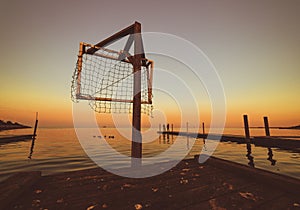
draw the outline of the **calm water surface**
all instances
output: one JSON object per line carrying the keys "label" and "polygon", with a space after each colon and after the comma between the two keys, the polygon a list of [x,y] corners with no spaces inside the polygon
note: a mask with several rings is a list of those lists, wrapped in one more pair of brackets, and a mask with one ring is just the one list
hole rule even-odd
{"label": "calm water surface", "polygon": [[[79,170],[98,167],[85,153],[80,144],[73,128],[62,128],[58,129],[48,128],[39,128],[33,154],[31,159],[28,158],[30,151],[31,141],[20,142],[5,144],[0,144],[0,180],[3,180],[14,172],[38,170],[44,175],[62,172]],[[261,168],[275,172],[285,174],[293,177],[300,178],[300,154],[295,152],[276,149],[251,146],[251,149],[244,144],[229,143],[220,143],[214,153],[213,156],[237,162],[254,167]],[[153,141],[143,144],[143,156],[150,157],[164,151],[171,146],[173,142],[178,141],[186,145],[186,150],[191,149],[186,158],[190,158],[199,153],[203,147],[203,140],[184,137],[166,136],[160,136]],[[131,142],[125,138],[115,129],[109,128],[101,129],[103,135],[106,135],[106,140],[114,149],[123,154],[130,155]],[[278,136],[300,136],[300,130],[287,130],[271,129],[271,135]],[[0,135],[32,134],[32,129],[23,129],[24,130],[1,131]],[[244,135],[243,129],[238,129],[231,128],[225,129],[224,134]],[[251,129],[251,135],[256,136],[264,136],[264,129]],[[130,134],[130,129],[124,129],[122,130]],[[98,136],[91,136],[94,138],[101,140]],[[122,166],[122,162],[120,159],[119,165]],[[109,138],[109,136],[114,136],[114,138]],[[109,151],[99,151],[103,153]]]}

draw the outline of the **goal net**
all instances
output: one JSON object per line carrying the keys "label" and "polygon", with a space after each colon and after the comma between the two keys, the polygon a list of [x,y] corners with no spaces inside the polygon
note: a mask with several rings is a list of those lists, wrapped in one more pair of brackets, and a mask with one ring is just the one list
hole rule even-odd
{"label": "goal net", "polygon": [[[113,50],[98,47],[85,43],[81,43],[80,47],[80,51],[72,79],[71,95],[74,102],[78,102],[78,100],[88,100],[91,108],[95,111],[101,113],[132,113],[133,91],[134,75],[133,71],[132,56],[127,52],[122,51],[118,52]],[[141,69],[141,112],[151,116],[153,107],[152,104],[152,80],[153,62],[143,58]],[[96,48],[97,52],[90,54],[88,53],[90,48]]]}

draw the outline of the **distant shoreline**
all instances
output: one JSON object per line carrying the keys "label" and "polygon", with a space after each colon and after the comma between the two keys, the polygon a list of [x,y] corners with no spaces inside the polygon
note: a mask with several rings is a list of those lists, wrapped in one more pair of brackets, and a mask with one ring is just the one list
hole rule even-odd
{"label": "distant shoreline", "polygon": [[32,128],[29,126],[24,125],[17,123],[18,122],[13,123],[10,121],[5,122],[1,120],[0,121],[0,131],[9,130],[21,129]]}
{"label": "distant shoreline", "polygon": [[[299,126],[295,126],[285,127],[270,127],[270,129],[287,129],[300,130],[300,124]],[[249,127],[252,128],[257,128],[261,129],[265,127],[259,126],[257,127]]]}

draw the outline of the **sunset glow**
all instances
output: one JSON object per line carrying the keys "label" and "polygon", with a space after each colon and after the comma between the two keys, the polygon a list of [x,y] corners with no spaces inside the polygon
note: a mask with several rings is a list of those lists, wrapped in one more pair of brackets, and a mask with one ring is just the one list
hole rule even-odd
{"label": "sunset glow", "polygon": [[[300,53],[299,2],[295,1],[284,2],[278,1],[251,2],[251,7],[247,2],[235,1],[229,3],[213,1],[201,1],[191,4],[182,2],[170,7],[170,2],[148,4],[146,10],[130,6],[136,1],[130,1],[121,7],[114,2],[106,2],[100,7],[96,6],[96,1],[78,2],[70,9],[70,5],[60,1],[49,2],[31,1],[31,3],[23,2],[6,1],[1,8],[1,44],[2,48],[0,65],[1,73],[0,81],[1,87],[0,119],[15,121],[30,125],[34,122],[35,112],[39,112],[40,127],[73,127],[72,104],[70,97],[70,91],[71,79],[77,57],[79,41],[84,41],[96,43],[136,20],[143,23],[142,31],[170,33],[183,38],[193,43],[205,53],[215,66],[224,87],[227,107],[226,127],[242,127],[242,114],[248,114],[251,126],[263,126],[263,116],[269,116],[270,126],[290,126],[300,124],[300,100],[299,96],[300,84]],[[153,102],[154,108],[163,112],[169,122],[177,126],[183,123],[180,117],[180,108],[159,94],[154,95]],[[210,125],[211,107],[208,95],[203,87],[199,87],[199,94],[196,98],[198,103],[199,121]],[[98,114],[97,119],[100,125],[114,126],[108,114]],[[151,120],[156,128],[161,120],[152,120],[144,119],[143,126],[148,127]],[[174,65],[165,60],[160,67],[173,69]],[[154,84],[159,81],[159,75],[155,75]],[[115,8],[113,12],[107,8]],[[78,15],[87,13],[91,15]],[[188,113],[192,116],[196,113]]]}

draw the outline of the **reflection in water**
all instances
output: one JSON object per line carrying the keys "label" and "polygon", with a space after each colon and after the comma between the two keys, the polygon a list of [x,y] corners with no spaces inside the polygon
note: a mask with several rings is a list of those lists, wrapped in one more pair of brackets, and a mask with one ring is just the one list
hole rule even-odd
{"label": "reflection in water", "polygon": [[248,141],[247,146],[247,152],[246,156],[248,159],[249,160],[248,165],[252,167],[255,167],[254,162],[254,157],[250,154],[252,153],[251,149],[251,145]]}
{"label": "reflection in water", "polygon": [[[25,170],[36,170],[43,171],[43,174],[47,174],[86,169],[91,168],[98,167],[95,163],[91,161],[82,148],[76,136],[76,131],[72,128],[39,128],[39,136],[35,141],[32,158],[33,160],[38,154],[38,158],[34,161],[23,161],[28,157],[31,144],[30,141],[26,142],[21,141],[16,143],[6,144],[1,145],[0,150],[0,179],[8,174]],[[276,166],[272,166],[268,159],[268,149],[258,146],[253,149],[251,154],[255,157],[255,167],[262,168],[276,173],[280,173],[299,178],[300,176],[300,153],[294,151],[282,150],[273,150],[272,153],[276,159]],[[245,155],[247,154],[246,144],[220,142],[213,156],[247,165],[249,161]],[[114,140],[109,139],[116,150],[130,156],[131,142],[125,138],[114,128],[105,128],[100,131],[104,134],[109,134],[117,136]],[[169,145],[163,145],[163,136],[161,133],[160,137],[161,141],[161,145],[155,145],[155,141],[151,144],[143,144],[143,151],[148,154],[154,154],[165,151]],[[0,134],[11,135],[17,135],[32,134],[32,129],[21,129],[17,130],[2,131]],[[203,146],[201,139],[193,145],[190,142],[190,147],[195,147],[187,158],[191,158],[200,152]],[[174,135],[174,141],[182,141],[184,149],[186,147],[186,137]],[[281,136],[296,135],[300,136],[299,129],[297,134],[293,133],[280,133]],[[240,133],[234,133],[232,129],[226,133],[243,134],[244,130],[240,128]],[[131,129],[123,128],[119,128],[124,132],[131,133]],[[206,143],[206,149],[209,150],[209,140],[202,141]],[[279,131],[291,132],[289,130],[278,130]],[[123,164],[121,160],[119,162],[120,166]],[[89,130],[86,128],[80,128],[78,129]],[[277,131],[276,128],[273,132]]]}
{"label": "reflection in water", "polygon": [[205,151],[207,151],[206,146],[206,141],[204,137],[203,140],[203,146]]}
{"label": "reflection in water", "polygon": [[33,154],[35,142],[35,136],[32,137],[32,142],[29,155],[28,158],[31,159]]}
{"label": "reflection in water", "polygon": [[174,142],[174,137],[173,132],[171,136],[172,141],[172,145]]}
{"label": "reflection in water", "polygon": [[187,135],[187,150],[191,149],[190,148],[189,141],[189,135]]}
{"label": "reflection in water", "polygon": [[274,160],[273,157],[273,152],[271,148],[268,148],[268,156],[269,157],[266,159],[270,161],[272,166],[275,166],[276,162],[275,158]]}

